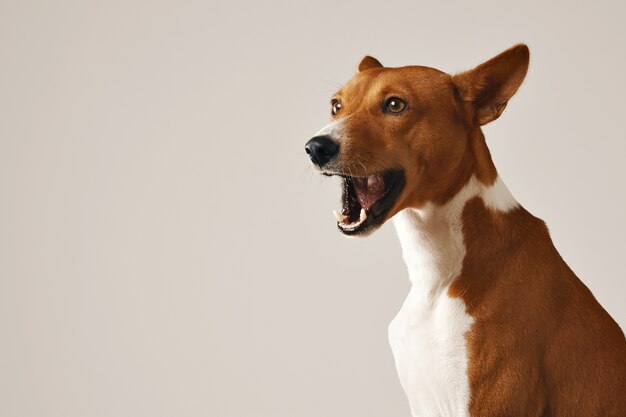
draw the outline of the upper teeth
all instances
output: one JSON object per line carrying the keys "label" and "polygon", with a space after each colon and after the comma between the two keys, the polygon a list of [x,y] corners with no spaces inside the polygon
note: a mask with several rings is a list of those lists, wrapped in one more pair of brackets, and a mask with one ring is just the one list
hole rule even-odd
{"label": "upper teeth", "polygon": [[333,213],[337,221],[341,223],[342,222],[344,222],[347,218],[348,216],[337,212],[336,210],[333,210]]}

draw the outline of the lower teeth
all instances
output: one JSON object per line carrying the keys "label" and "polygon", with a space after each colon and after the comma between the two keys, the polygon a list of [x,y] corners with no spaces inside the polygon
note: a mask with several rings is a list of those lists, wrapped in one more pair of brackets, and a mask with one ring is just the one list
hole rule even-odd
{"label": "lower teeth", "polygon": [[349,223],[348,224],[349,216],[340,213],[335,210],[333,210],[334,217],[336,218],[337,222],[347,227],[354,227],[359,225],[364,222],[367,218],[367,213],[365,209],[361,208],[359,218],[353,222]]}

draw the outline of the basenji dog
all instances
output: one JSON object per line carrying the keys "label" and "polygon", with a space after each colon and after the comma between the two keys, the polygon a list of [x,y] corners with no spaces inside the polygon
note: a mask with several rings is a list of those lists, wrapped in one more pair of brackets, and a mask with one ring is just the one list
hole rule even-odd
{"label": "basenji dog", "polygon": [[453,75],[425,66],[388,68],[369,55],[360,60],[356,73],[331,99],[332,121],[305,144],[305,149],[317,171],[325,175],[342,177],[342,210],[334,213],[340,232],[350,236],[365,236],[393,217],[412,285],[409,294],[387,331],[399,378],[414,417],[470,416],[475,417],[549,416],[554,417],[626,417],[626,340],[621,329],[564,261],[554,247],[545,223],[521,207],[500,179],[480,127],[498,118],[527,75],[530,50],[521,43],[468,71]]}

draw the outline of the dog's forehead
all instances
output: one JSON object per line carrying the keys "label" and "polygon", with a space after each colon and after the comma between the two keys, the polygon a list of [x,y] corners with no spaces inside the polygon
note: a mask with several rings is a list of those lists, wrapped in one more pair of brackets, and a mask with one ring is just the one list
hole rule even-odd
{"label": "dog's forehead", "polygon": [[336,95],[346,98],[364,98],[368,96],[375,97],[388,94],[399,93],[411,94],[417,92],[426,92],[447,91],[451,78],[448,74],[434,68],[422,66],[406,66],[408,67],[390,68],[377,68],[368,70],[355,74],[339,91]]}

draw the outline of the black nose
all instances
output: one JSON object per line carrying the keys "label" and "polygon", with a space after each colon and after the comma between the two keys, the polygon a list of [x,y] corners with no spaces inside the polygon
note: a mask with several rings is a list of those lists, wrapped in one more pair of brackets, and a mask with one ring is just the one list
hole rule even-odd
{"label": "black nose", "polygon": [[305,150],[313,163],[321,167],[331,160],[339,151],[339,145],[332,140],[329,136],[326,135],[322,136],[317,136],[308,141],[305,146]]}

